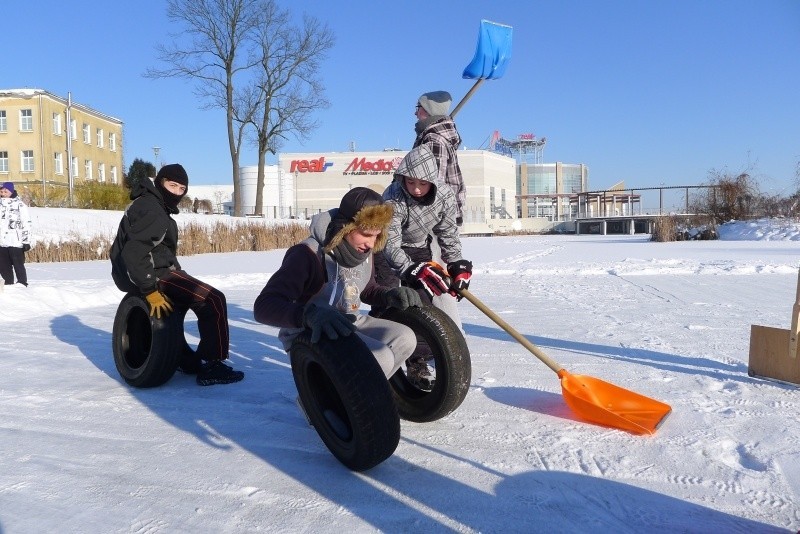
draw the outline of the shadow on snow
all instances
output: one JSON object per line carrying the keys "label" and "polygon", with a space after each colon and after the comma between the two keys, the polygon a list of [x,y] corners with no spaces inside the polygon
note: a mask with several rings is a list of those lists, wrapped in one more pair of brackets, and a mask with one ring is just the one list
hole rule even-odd
{"label": "shadow on snow", "polygon": [[[120,383],[139,402],[168,423],[192,435],[208,446],[225,449],[235,443],[286,475],[382,531],[418,530],[534,531],[664,531],[689,530],[728,531],[766,531],[779,529],[629,485],[575,473],[533,471],[509,476],[474,461],[404,438],[401,442],[440,454],[445,465],[450,461],[455,469],[465,466],[497,479],[491,494],[415,464],[397,454],[366,473],[355,474],[340,464],[327,450],[313,428],[309,427],[293,403],[296,393],[288,358],[272,330],[253,321],[251,311],[229,303],[232,364],[246,373],[245,381],[229,386],[197,387],[193,377],[177,373],[165,386],[151,389],[129,388],[116,371],[111,350],[111,320],[106,331],[86,325],[73,314],[53,318],[50,329],[59,340],[76,347],[103,374]],[[567,350],[579,350],[635,360],[643,355],[635,351],[533,338],[540,343]],[[550,405],[547,413],[569,412],[557,395],[539,392],[536,403]],[[467,334],[501,339],[503,333],[469,324]],[[505,402],[524,406],[528,403],[511,390],[504,392]],[[196,335],[196,323],[190,311],[186,319],[187,340]],[[664,357],[678,363],[678,357],[653,353],[645,355],[654,360]]]}

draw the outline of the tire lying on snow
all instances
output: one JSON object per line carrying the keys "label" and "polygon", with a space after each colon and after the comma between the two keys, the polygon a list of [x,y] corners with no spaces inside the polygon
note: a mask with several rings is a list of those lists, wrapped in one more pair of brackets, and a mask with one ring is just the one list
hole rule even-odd
{"label": "tire lying on snow", "polygon": [[331,453],[343,464],[353,471],[363,471],[378,465],[393,454],[399,442],[400,432],[400,419],[387,381],[372,353],[356,334],[332,340],[323,336],[317,344],[311,344],[309,332],[304,332],[294,340],[289,351],[293,376],[306,415]]}
{"label": "tire lying on snow", "polygon": [[149,316],[149,306],[143,295],[128,292],[119,304],[114,321],[112,336],[112,344],[115,366],[122,377],[129,385],[140,388],[158,387],[168,381],[174,374],[177,369],[186,344],[183,327],[186,310],[177,308],[166,317],[159,319]]}
{"label": "tire lying on snow", "polygon": [[458,327],[445,312],[432,306],[412,307],[402,310],[391,308],[380,314],[382,318],[398,322],[411,328],[417,334],[418,346],[425,345],[432,351],[436,377],[432,390],[428,391],[417,388],[409,382],[403,369],[398,370],[389,381],[401,418],[415,422],[431,422],[442,418],[451,413],[461,405],[469,389],[471,378],[471,357],[464,337]]}

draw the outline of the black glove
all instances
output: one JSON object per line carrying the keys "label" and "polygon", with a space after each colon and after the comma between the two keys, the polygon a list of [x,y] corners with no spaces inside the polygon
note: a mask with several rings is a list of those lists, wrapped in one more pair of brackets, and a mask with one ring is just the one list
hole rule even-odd
{"label": "black glove", "polygon": [[460,301],[462,297],[458,291],[468,289],[471,280],[472,272],[472,262],[463,259],[447,264],[447,270],[451,278],[450,293]]}
{"label": "black glove", "polygon": [[31,248],[30,244],[26,244],[28,243],[22,245],[23,252],[26,252],[30,250]]}
{"label": "black glove", "polygon": [[426,262],[421,262],[413,265],[405,271],[405,278],[415,287],[422,287],[431,297],[440,295],[449,291],[449,287],[445,281],[446,275],[441,269],[436,266]]}
{"label": "black glove", "polygon": [[303,319],[303,324],[307,327],[311,329],[311,343],[317,343],[323,333],[330,339],[336,339],[340,336],[345,337],[349,335],[356,330],[355,326],[344,314],[332,307],[325,305],[307,304],[304,310]]}
{"label": "black glove", "polygon": [[416,290],[408,287],[401,286],[390,289],[383,294],[384,305],[389,308],[395,308],[403,310],[411,306],[422,307],[422,301]]}

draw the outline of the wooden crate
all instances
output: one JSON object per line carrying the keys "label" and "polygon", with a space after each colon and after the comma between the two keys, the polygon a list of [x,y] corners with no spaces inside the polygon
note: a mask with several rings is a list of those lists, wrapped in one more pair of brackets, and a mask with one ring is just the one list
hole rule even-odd
{"label": "wooden crate", "polygon": [[800,359],[795,355],[790,354],[790,330],[756,325],[751,325],[750,348],[748,374],[757,377],[777,380],[794,384],[800,385]]}

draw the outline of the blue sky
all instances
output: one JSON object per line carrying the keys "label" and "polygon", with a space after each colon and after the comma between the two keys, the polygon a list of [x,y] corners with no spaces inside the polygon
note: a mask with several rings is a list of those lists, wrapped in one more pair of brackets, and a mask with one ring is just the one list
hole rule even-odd
{"label": "blue sky", "polygon": [[[623,179],[629,187],[703,184],[711,170],[752,171],[764,192],[794,191],[800,152],[800,0],[563,1],[557,2],[505,0],[485,1],[328,1],[295,0],[281,3],[299,17],[305,11],[329,25],[338,39],[321,73],[331,107],[317,114],[320,125],[308,142],[286,142],[283,152],[348,151],[351,141],[359,152],[394,147],[408,149],[413,139],[414,103],[423,91],[447,89],[458,102],[474,83],[461,75],[474,54],[481,18],[513,26],[513,56],[503,79],[485,82],[456,118],[466,148],[486,147],[495,129],[508,139],[527,132],[546,139],[545,162],[585,163],[590,169],[590,189],[603,189]],[[194,96],[191,83],[181,80],[150,80],[141,75],[149,67],[159,67],[154,47],[179,28],[169,25],[162,1],[115,2],[87,0],[71,4],[53,0],[37,0],[35,17],[28,1],[4,0],[2,88],[36,87],[95,108],[124,121],[125,168],[137,157],[154,161],[152,146],[161,146],[160,161],[184,163],[194,184],[230,183],[231,172],[223,112],[205,109]],[[243,165],[256,164],[256,148],[247,145],[240,160]]]}

